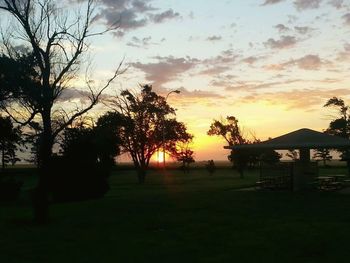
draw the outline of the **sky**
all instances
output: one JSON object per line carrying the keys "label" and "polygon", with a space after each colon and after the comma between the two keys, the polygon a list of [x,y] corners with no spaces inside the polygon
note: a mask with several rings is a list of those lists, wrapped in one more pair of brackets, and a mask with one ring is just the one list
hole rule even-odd
{"label": "sky", "polygon": [[125,57],[124,64],[128,66],[128,71],[117,80],[116,89],[135,89],[140,84],[151,83],[155,91],[165,95],[172,90],[179,89],[181,94],[171,94],[168,98],[168,102],[177,109],[177,118],[185,123],[190,131],[195,137],[193,145],[197,160],[217,159],[225,160],[228,152],[222,148],[226,144],[221,138],[208,136],[207,132],[212,121],[231,115],[237,117],[247,137],[254,136],[263,140],[305,127],[321,131],[326,129],[334,113],[323,107],[327,100],[335,95],[347,101],[350,95],[349,83],[350,41],[348,37],[350,32],[350,0],[212,0],[160,0],[104,0],[98,10],[97,22],[101,25],[110,24],[120,19],[120,28],[114,33],[95,39],[92,45],[92,50],[96,72],[99,77],[107,76],[119,61]]}
{"label": "sky", "polygon": [[[321,131],[326,129],[335,112],[323,107],[327,100],[333,96],[342,97],[347,103],[350,98],[350,39],[350,0],[171,0],[101,0],[96,9],[95,26],[102,28],[119,20],[121,25],[118,30],[102,36],[98,36],[91,41],[90,55],[93,61],[94,77],[99,80],[107,79],[122,59],[127,71],[117,79],[109,93],[117,92],[123,89],[136,89],[141,84],[152,84],[155,91],[164,95],[175,89],[181,90],[181,94],[171,94],[168,98],[168,102],[177,109],[177,118],[186,124],[190,132],[195,135],[193,145],[196,160],[227,160],[228,151],[223,149],[225,143],[221,138],[208,136],[207,132],[212,121],[232,115],[237,118],[246,136],[252,136],[264,140],[270,137],[275,137],[300,128],[309,128]],[[105,109],[98,107],[95,112],[97,115]],[[70,5],[82,0],[69,0]],[[73,99],[67,95],[66,99]]]}

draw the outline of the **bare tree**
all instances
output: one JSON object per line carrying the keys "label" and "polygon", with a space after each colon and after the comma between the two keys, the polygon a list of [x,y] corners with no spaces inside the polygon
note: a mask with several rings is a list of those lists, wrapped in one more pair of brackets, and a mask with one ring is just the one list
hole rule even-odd
{"label": "bare tree", "polygon": [[3,10],[2,15],[12,19],[12,28],[6,32],[2,31],[2,51],[10,58],[15,59],[24,58],[23,54],[30,54],[26,57],[31,58],[32,67],[35,72],[35,86],[22,87],[17,97],[13,94],[11,103],[4,106],[7,113],[18,123],[22,125],[30,124],[33,119],[38,118],[42,125],[42,131],[40,136],[39,157],[39,181],[36,193],[36,219],[41,222],[48,220],[48,200],[50,165],[52,150],[55,139],[65,128],[73,123],[75,119],[86,113],[97,104],[103,92],[121,72],[121,62],[107,83],[98,88],[92,87],[89,79],[86,80],[88,96],[88,103],[81,107],[77,107],[69,112],[65,109],[56,106],[59,98],[68,89],[72,89],[72,81],[82,69],[83,63],[83,54],[87,52],[89,47],[89,38],[96,36],[117,28],[117,25],[100,32],[92,32],[92,25],[94,14],[94,5],[93,0],[86,0],[85,7],[74,13],[63,7],[56,5],[57,1],[49,0],[1,0],[0,5],[0,11]]}

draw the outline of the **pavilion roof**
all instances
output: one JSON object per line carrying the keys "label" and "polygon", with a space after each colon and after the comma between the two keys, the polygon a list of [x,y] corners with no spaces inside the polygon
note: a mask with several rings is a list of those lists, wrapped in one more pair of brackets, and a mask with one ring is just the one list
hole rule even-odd
{"label": "pavilion roof", "polygon": [[305,128],[303,128],[272,139],[257,143],[240,145],[228,146],[223,147],[226,149],[273,149],[278,150],[297,149],[301,149],[334,148],[350,148],[350,140],[337,136],[330,135],[320,132]]}

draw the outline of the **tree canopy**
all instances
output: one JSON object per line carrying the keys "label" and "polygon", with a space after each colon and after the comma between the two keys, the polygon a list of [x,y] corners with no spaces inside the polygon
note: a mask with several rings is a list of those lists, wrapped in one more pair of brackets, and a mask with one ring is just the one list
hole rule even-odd
{"label": "tree canopy", "polygon": [[2,170],[4,170],[6,165],[6,164],[10,163],[14,164],[15,163],[19,160],[16,156],[16,150],[18,149],[18,145],[21,140],[21,133],[19,129],[14,127],[10,118],[8,117],[4,117],[0,116],[0,153],[2,157],[1,159],[2,165]]}
{"label": "tree canopy", "polygon": [[[250,165],[254,165],[261,161],[268,163],[272,163],[280,161],[281,155],[276,152],[272,150],[238,149],[234,149],[228,156],[229,161],[233,163],[233,165],[238,171],[243,178],[245,168]],[[213,121],[207,134],[211,136],[217,136],[221,137],[231,146],[243,144],[248,144],[260,142],[261,141],[256,138],[252,141],[244,137],[242,130],[238,124],[238,119],[233,116],[227,116],[226,119],[216,120]]]}
{"label": "tree canopy", "polygon": [[[175,109],[168,104],[165,98],[153,91],[151,85],[143,85],[139,93],[134,93],[128,90],[121,91],[121,95],[110,100],[111,105],[114,109],[116,114],[120,114],[123,119],[121,128],[119,131],[120,140],[123,152],[128,153],[131,157],[138,172],[139,182],[143,183],[145,179],[147,169],[152,157],[159,149],[163,148],[167,151],[174,148],[176,143],[180,141],[186,142],[191,139],[192,135],[188,133],[184,123],[177,121],[175,117]],[[110,112],[109,116],[113,116]]]}
{"label": "tree canopy", "polygon": [[[11,118],[21,125],[31,124],[34,119],[40,126],[38,158],[40,159],[39,179],[35,201],[36,207],[35,214],[38,222],[46,222],[48,218],[48,199],[50,167],[53,145],[58,135],[66,128],[73,124],[77,118],[84,115],[98,103],[103,92],[120,73],[120,64],[106,83],[99,87],[93,87],[87,74],[86,79],[85,91],[88,103],[68,109],[58,103],[59,98],[66,92],[75,89],[73,81],[78,75],[90,63],[83,63],[83,54],[88,51],[90,38],[116,28],[116,26],[103,31],[93,31],[92,24],[95,16],[93,0],[89,0],[78,3],[86,6],[68,9],[64,3],[51,0],[23,1],[3,0],[0,4],[0,13],[10,20],[8,31],[1,33],[1,47],[3,52],[0,63],[1,67],[5,69],[0,81],[1,89],[1,106]],[[6,70],[6,66],[15,71]]]}

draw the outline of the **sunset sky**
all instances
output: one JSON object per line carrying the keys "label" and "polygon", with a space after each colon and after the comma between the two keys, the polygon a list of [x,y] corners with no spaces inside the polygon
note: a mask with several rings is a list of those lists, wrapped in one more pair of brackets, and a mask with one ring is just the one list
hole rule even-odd
{"label": "sunset sky", "polygon": [[168,102],[177,109],[178,120],[185,122],[195,137],[193,146],[196,154],[196,160],[218,159],[225,160],[228,152],[222,148],[225,144],[219,137],[210,137],[206,134],[213,119],[233,115],[238,118],[248,137],[251,133],[262,140],[305,127],[321,131],[327,127],[333,112],[322,107],[329,97],[338,96],[348,101],[350,94],[350,0],[175,0],[103,0],[97,11],[96,24],[101,26],[121,19],[120,29],[114,33],[94,38],[91,47],[91,56],[94,62],[94,78],[99,79],[107,79],[117,64],[125,57],[124,65],[128,67],[128,71],[118,79],[110,93],[118,92],[122,89],[136,89],[139,84],[151,83],[155,91],[165,94],[174,89],[180,89],[182,93],[169,95]]}

